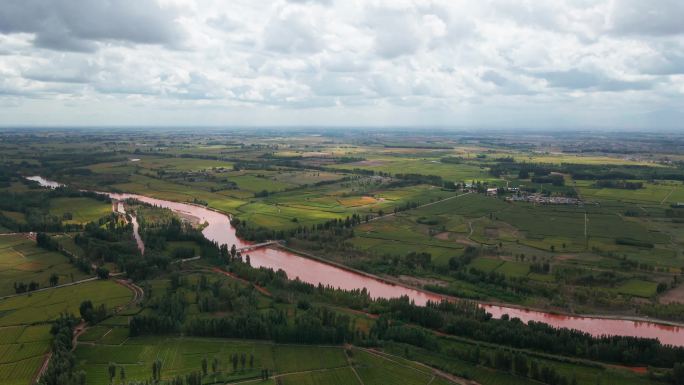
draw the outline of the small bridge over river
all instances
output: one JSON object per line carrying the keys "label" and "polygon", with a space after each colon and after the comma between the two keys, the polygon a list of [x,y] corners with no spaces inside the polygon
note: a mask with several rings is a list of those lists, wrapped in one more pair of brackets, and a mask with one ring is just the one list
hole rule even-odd
{"label": "small bridge over river", "polygon": [[249,245],[241,248],[237,248],[236,251],[242,254],[257,249],[273,245],[278,245],[283,243],[283,241],[275,240],[270,240],[272,241],[268,241],[260,243]]}

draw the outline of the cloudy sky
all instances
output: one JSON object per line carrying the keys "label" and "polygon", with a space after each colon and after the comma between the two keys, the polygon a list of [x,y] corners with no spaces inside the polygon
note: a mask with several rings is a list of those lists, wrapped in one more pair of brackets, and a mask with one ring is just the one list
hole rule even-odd
{"label": "cloudy sky", "polygon": [[531,0],[426,1],[380,0],[229,0],[2,0],[0,7],[0,125],[138,125],[249,126],[272,125],[508,127],[513,128],[684,128],[684,0],[545,1]]}

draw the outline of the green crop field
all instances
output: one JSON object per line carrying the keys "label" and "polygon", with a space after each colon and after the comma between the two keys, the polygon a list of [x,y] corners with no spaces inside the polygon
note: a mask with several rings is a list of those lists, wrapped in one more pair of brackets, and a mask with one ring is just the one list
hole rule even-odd
{"label": "green crop field", "polygon": [[507,261],[502,264],[496,269],[497,272],[505,274],[506,276],[517,277],[523,277],[528,275],[529,271],[529,264],[516,262]]}
{"label": "green crop field", "polygon": [[97,304],[103,303],[112,308],[128,303],[131,298],[131,292],[127,288],[107,280],[103,281],[97,280],[76,285],[36,292],[5,299],[0,302],[0,326],[7,326],[50,321],[58,317],[60,313],[73,314],[78,314],[81,301],[88,299]]}
{"label": "green crop field", "polygon": [[112,207],[110,203],[103,202],[90,198],[55,198],[50,201],[50,213],[60,218],[70,215],[72,219],[66,219],[64,223],[73,223],[84,224],[88,222],[95,221],[102,217],[109,215],[112,211]]}
{"label": "green crop field", "polygon": [[478,258],[471,262],[470,266],[485,272],[488,272],[496,270],[501,266],[503,266],[505,262],[500,260],[488,258]]}
{"label": "green crop field", "polygon": [[437,159],[407,159],[396,157],[375,157],[366,161],[341,165],[338,168],[352,169],[357,168],[376,171],[380,171],[394,173],[410,173],[423,174],[425,169],[429,169],[431,175],[436,175],[448,180],[454,181],[489,180],[497,180],[488,174],[486,170],[474,165],[464,164],[452,164],[442,163]]}
{"label": "green crop field", "polygon": [[0,328],[0,382],[4,384],[17,384],[26,385],[42,362],[44,355],[49,351],[51,339],[48,325],[39,325],[35,326],[16,326]]}
{"label": "green crop field", "polygon": [[0,237],[0,296],[15,294],[14,282],[28,283],[32,281],[39,283],[40,287],[49,287],[49,279],[52,274],[58,274],[60,284],[67,283],[84,278],[84,274],[69,263],[66,257],[56,252],[50,252],[37,247],[34,241],[20,235],[6,235]]}
{"label": "green crop field", "polygon": [[0,384],[27,385],[43,362],[45,354],[49,351],[51,344],[50,324],[48,322],[58,317],[60,313],[78,314],[78,308],[82,300],[89,299],[98,304],[103,303],[111,308],[129,302],[132,293],[126,288],[109,281],[95,281],[72,286],[48,290],[0,300]]}
{"label": "green crop field", "polygon": [[[194,338],[164,338],[147,337],[143,338],[131,338],[121,345],[111,345],[100,342],[96,345],[81,344],[76,351],[78,366],[88,371],[88,384],[108,384],[106,376],[107,365],[111,362],[124,366],[129,379],[146,379],[150,377],[150,367],[153,360],[160,359],[164,368],[162,377],[166,378],[199,370],[202,358],[206,358],[212,362],[215,357],[219,363],[219,369],[222,373],[220,377],[225,381],[258,376],[260,368],[268,368],[275,374],[293,373],[342,368],[348,365],[344,351],[341,347],[324,347],[285,345],[237,340]],[[253,367],[240,368],[234,373],[230,360],[231,355],[244,353],[255,357]],[[331,375],[331,378],[347,378],[343,374]]]}
{"label": "green crop field", "polygon": [[[376,384],[399,383],[406,384],[451,383],[441,378],[435,377],[430,369],[400,358],[373,354],[359,349],[352,349],[349,360],[341,347],[324,347],[274,344],[270,343],[228,339],[144,337],[128,339],[124,344],[114,345],[99,342],[94,345],[81,343],[76,350],[78,367],[88,372],[88,384],[108,384],[107,366],[111,363],[125,368],[127,379],[149,379],[152,360],[160,359],[162,363],[162,378],[170,378],[178,375],[200,370],[201,359],[206,358],[210,363],[216,358],[219,364],[216,377],[224,381],[235,381],[257,377],[261,368],[269,368],[272,374],[284,384],[306,384],[337,385],[359,383],[354,370],[365,384]],[[232,354],[244,354],[254,356],[254,364],[234,371],[230,362]],[[214,374],[210,371],[207,379],[214,379]]]}
{"label": "green crop field", "polygon": [[0,210],[0,215],[2,215],[22,224],[26,224],[26,218],[24,213],[15,211],[4,210]]}
{"label": "green crop field", "polygon": [[279,378],[283,385],[348,385],[359,384],[359,381],[351,368],[345,367],[343,368],[333,369],[322,371],[303,373],[299,373],[283,376]]}
{"label": "green crop field", "polygon": [[281,372],[295,372],[311,370],[318,368],[330,368],[343,366],[347,363],[343,350],[339,348],[322,348],[302,346],[286,346],[276,345],[274,348],[274,354],[277,359],[274,363],[276,371]]}
{"label": "green crop field", "polygon": [[640,297],[648,298],[656,294],[657,283],[653,282],[636,279],[632,279],[615,288],[619,293],[624,294]]}
{"label": "green crop field", "polygon": [[[409,355],[411,360],[429,363],[443,370],[447,370],[452,373],[458,373],[471,379],[483,385],[526,384],[537,383],[536,381],[471,363],[458,358],[458,352],[466,352],[471,350],[475,347],[470,344],[456,341],[451,339],[441,339],[440,343],[442,347],[442,353],[437,353],[403,344],[392,343],[385,347],[386,352],[400,356]],[[634,373],[624,369],[592,365],[563,363],[538,357],[534,357],[539,364],[554,367],[557,371],[576,378],[578,383],[588,385],[598,383],[617,383],[627,385],[645,385],[653,382]],[[481,354],[491,354],[497,350],[493,348],[479,345]],[[451,353],[443,353],[447,350]]]}
{"label": "green crop field", "polygon": [[401,363],[365,351],[355,350],[354,355],[355,367],[364,384],[371,385],[379,385],[393,383],[398,383],[410,385],[428,384],[432,380],[433,375],[425,370],[417,369],[413,367],[408,367]]}

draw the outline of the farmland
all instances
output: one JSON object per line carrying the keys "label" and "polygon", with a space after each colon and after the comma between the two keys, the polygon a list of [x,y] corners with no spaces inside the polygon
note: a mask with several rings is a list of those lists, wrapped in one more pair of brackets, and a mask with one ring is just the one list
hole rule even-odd
{"label": "farmland", "polygon": [[[632,298],[654,298],[653,290],[628,290],[632,279],[652,288],[660,284],[676,285],[675,276],[684,266],[679,248],[684,242],[684,225],[671,218],[670,206],[684,199],[681,181],[666,178],[676,173],[677,167],[664,161],[666,155],[630,156],[595,153],[583,155],[558,151],[540,151],[537,137],[524,137],[529,150],[508,146],[503,138],[464,138],[445,136],[440,141],[420,135],[405,137],[374,133],[363,141],[335,137],[296,135],[289,139],[247,135],[236,141],[226,137],[198,136],[181,144],[173,135],[155,138],[166,143],[163,149],[153,150],[152,142],[137,142],[149,151],[96,158],[81,167],[87,170],[77,177],[64,174],[60,180],[76,187],[132,192],[170,200],[198,203],[231,214],[262,234],[281,237],[300,228],[309,228],[355,215],[362,219],[352,235],[329,243],[298,238],[290,239],[295,248],[370,272],[392,276],[419,275],[426,281],[437,281],[453,293],[481,299],[518,302],[539,307],[573,308],[586,312],[598,311],[597,304],[582,300],[587,284],[576,284],[611,268],[616,276],[590,285],[602,293],[601,309],[609,302],[616,313],[631,309]],[[477,288],[449,271],[449,262],[462,257],[468,247],[478,249],[477,261],[462,264],[478,271],[498,273],[533,293],[516,299],[506,287]],[[107,213],[106,204],[82,198],[52,198],[49,213],[66,223],[85,223]],[[539,205],[532,202],[506,200],[511,194],[488,196],[482,192],[491,187],[507,187],[554,196],[580,197],[584,205]],[[629,182],[642,187],[634,189],[601,186],[582,175],[602,167],[624,174],[636,174]],[[408,272],[398,262],[410,253],[429,253],[431,265]],[[574,271],[561,291],[554,273]],[[561,180],[535,176],[535,172],[519,172],[521,167],[561,176]],[[3,215],[19,222],[27,220],[21,213],[4,210]],[[483,260],[499,260],[497,270],[478,265]],[[64,143],[54,151],[73,151],[81,146]],[[27,150],[15,150],[13,158],[26,159]],[[536,264],[549,264],[547,273],[534,271]],[[579,140],[562,146],[583,146]],[[548,290],[546,295],[537,295],[541,286]]]}
{"label": "farmland", "polygon": [[38,283],[40,287],[50,287],[50,275],[57,275],[58,283],[66,283],[76,281],[87,276],[69,263],[66,257],[56,252],[47,251],[36,247],[35,242],[21,235],[5,235],[0,237],[0,297],[8,295],[15,294],[14,284],[18,282],[27,283],[33,281]]}
{"label": "farmland", "polygon": [[45,323],[58,317],[60,313],[71,314],[78,314],[81,301],[86,298],[98,304],[102,303],[112,308],[128,303],[131,297],[130,291],[124,287],[108,281],[93,281],[76,285],[53,289],[15,297],[5,299],[0,302],[0,310],[3,314],[0,318],[0,326],[9,326],[36,323]]}
{"label": "farmland", "polygon": [[[86,384],[156,380],[167,384],[199,377],[203,383],[251,381],[276,384],[444,384],[469,379],[485,385],[537,383],[607,383],[642,384],[669,380],[681,352],[653,341],[608,342],[575,333],[561,342],[555,332],[522,324],[514,318],[490,319],[468,305],[434,305],[426,310],[399,299],[371,299],[366,291],[342,291],[289,279],[288,272],[252,268],[255,259],[215,244],[202,233],[208,224],[188,213],[163,209],[132,200],[123,202],[126,214],[113,213],[110,198],[86,191],[126,192],[202,206],[231,215],[236,235],[248,242],[285,241],[286,248],[424,290],[474,300],[559,312],[621,317],[661,317],[673,322],[683,322],[677,311],[684,260],[683,170],[663,143],[636,153],[631,144],[612,138],[599,143],[622,144],[629,155],[613,151],[583,152],[587,138],[525,135],[516,138],[452,133],[325,132],[315,135],[295,131],[287,137],[227,130],[219,133],[97,134],[85,142],[71,132],[52,133],[49,142],[9,135],[0,144],[4,156],[0,211],[0,296],[16,294],[24,282],[42,290],[0,301],[2,375],[26,384],[48,350],[56,351],[48,325],[60,325],[65,336],[81,325],[74,352],[63,356],[76,363],[69,375],[84,373]],[[21,175],[41,175],[67,185],[56,189],[41,188]],[[136,215],[146,252],[137,249],[129,215]],[[112,275],[138,286],[124,287],[104,278]],[[50,288],[91,277],[103,278],[71,286]],[[131,300],[131,290],[136,291],[136,305],[113,313]],[[635,373],[620,366],[651,368]],[[651,353],[657,349],[672,349],[661,355]],[[660,303],[665,295],[673,304]]]}
{"label": "farmland", "polygon": [[111,205],[105,202],[98,201],[88,198],[57,198],[50,201],[50,213],[59,217],[65,218],[67,223],[75,223],[84,224],[89,222],[96,221],[100,218],[108,215],[111,211]]}
{"label": "farmland", "polygon": [[[208,358],[210,362],[217,359],[216,374],[211,370],[207,377],[225,381],[236,381],[257,377],[262,368],[273,368],[272,376],[285,384],[358,384],[360,379],[365,384],[384,384],[388,381],[414,385],[425,385],[429,383],[446,384],[452,383],[444,378],[435,376],[432,370],[408,361],[401,363],[400,358],[385,356],[358,349],[345,351],[342,347],[312,347],[292,345],[277,345],[255,341],[181,338],[151,339],[128,339],[123,345],[82,345],[77,349],[76,354],[80,367],[92,374],[88,378],[88,384],[108,384],[107,369],[110,362],[125,368],[127,378],[141,380],[149,378],[149,373],[153,360],[161,359],[164,370],[163,379],[197,371],[203,358]],[[233,370],[229,357],[244,353],[254,358],[253,365]]]}
{"label": "farmland", "polygon": [[58,288],[0,300],[0,380],[4,384],[27,384],[43,363],[45,354],[50,350],[52,339],[50,332],[50,322],[55,319],[61,314],[79,314],[79,304],[86,299],[105,305],[111,309],[129,302],[132,295],[128,289],[109,281],[94,281],[73,286]]}

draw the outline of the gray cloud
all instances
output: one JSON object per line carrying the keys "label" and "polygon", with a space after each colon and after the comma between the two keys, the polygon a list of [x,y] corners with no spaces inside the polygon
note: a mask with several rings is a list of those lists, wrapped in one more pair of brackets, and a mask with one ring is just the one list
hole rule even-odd
{"label": "gray cloud", "polygon": [[532,94],[533,92],[527,87],[519,81],[505,74],[502,74],[494,70],[486,70],[480,77],[483,81],[488,82],[498,87],[497,92],[504,94],[516,95],[517,94]]}
{"label": "gray cloud", "polygon": [[679,48],[666,45],[658,57],[642,59],[640,69],[641,70],[646,73],[658,75],[667,75],[684,74],[684,50],[679,50]]}
{"label": "gray cloud", "polygon": [[331,5],[333,2],[333,0],[288,0],[286,1],[290,3],[309,4],[315,4],[315,3],[323,5]]}
{"label": "gray cloud", "polygon": [[5,0],[0,8],[0,33],[35,33],[34,44],[38,47],[63,51],[94,52],[97,48],[97,41],[121,41],[146,44],[160,44],[171,46],[177,45],[182,37],[179,28],[174,21],[176,16],[173,11],[161,8],[154,0],[119,1],[39,0]]}
{"label": "gray cloud", "polygon": [[[208,122],[207,111],[215,114],[213,123],[257,122],[275,124],[321,123],[350,124],[507,124],[532,127],[559,121],[568,126],[595,121],[646,126],[649,111],[657,111],[659,124],[676,126],[684,111],[684,48],[681,38],[682,1],[663,0],[654,4],[633,0],[561,0],[543,3],[525,0],[491,0],[484,2],[444,0],[378,0],[371,2],[321,0],[261,0],[239,1],[189,0],[0,0],[0,103],[4,122],[76,122],[74,105],[109,124],[134,123],[143,118],[149,123]],[[626,117],[625,111],[645,118],[641,121]],[[574,112],[578,109],[583,111],[581,119]]]}
{"label": "gray cloud", "polygon": [[612,12],[610,16],[611,30],[613,33],[630,35],[647,35],[658,36],[684,34],[684,1],[678,0],[661,0],[655,1],[633,0],[616,0],[613,4]]}
{"label": "gray cloud", "polygon": [[532,75],[546,80],[551,87],[556,87],[570,89],[591,89],[599,91],[614,91],[643,90],[651,88],[653,86],[651,82],[643,81],[627,81],[610,78],[600,73],[583,71],[575,69],[564,71],[558,71],[538,73]]}
{"label": "gray cloud", "polygon": [[22,77],[26,79],[42,82],[67,83],[89,83],[100,69],[99,66],[83,58],[57,56],[44,63],[37,63],[22,71]]}
{"label": "gray cloud", "polygon": [[207,19],[206,22],[209,25],[215,28],[229,32],[238,30],[243,25],[239,21],[232,17],[225,15],[221,15],[219,16],[215,16]]}
{"label": "gray cloud", "polygon": [[482,80],[492,83],[498,86],[505,86],[509,83],[508,79],[504,77],[497,72],[492,70],[486,70],[481,77]]}
{"label": "gray cloud", "polygon": [[282,53],[314,53],[320,51],[323,46],[320,36],[317,32],[315,26],[301,14],[291,13],[281,17],[278,16],[270,20],[264,31],[263,43],[265,49]]}
{"label": "gray cloud", "polygon": [[375,51],[382,57],[390,59],[405,55],[409,55],[415,52],[423,43],[421,39],[421,34],[416,24],[416,18],[411,11],[403,12],[391,9],[378,8],[371,11],[366,23],[367,27],[371,30],[375,37]]}
{"label": "gray cloud", "polygon": [[362,93],[363,82],[355,76],[343,75],[335,73],[331,73],[329,74],[323,74],[320,79],[316,79],[310,83],[310,87],[317,95],[324,96],[345,96],[358,95]]}

